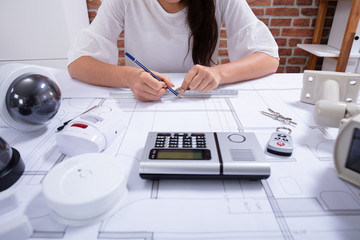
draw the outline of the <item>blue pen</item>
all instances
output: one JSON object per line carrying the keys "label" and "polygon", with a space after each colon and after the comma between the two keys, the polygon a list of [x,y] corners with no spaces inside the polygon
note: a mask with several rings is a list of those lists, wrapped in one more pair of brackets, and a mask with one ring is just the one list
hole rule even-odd
{"label": "blue pen", "polygon": [[[133,61],[144,70],[150,74],[152,74],[150,75],[159,81],[163,81],[161,79],[152,72],[146,67],[142,64],[140,62],[127,52],[125,52],[125,54],[127,57]],[[165,87],[176,96],[179,98],[181,98],[180,94],[176,91],[170,87],[168,86]]]}

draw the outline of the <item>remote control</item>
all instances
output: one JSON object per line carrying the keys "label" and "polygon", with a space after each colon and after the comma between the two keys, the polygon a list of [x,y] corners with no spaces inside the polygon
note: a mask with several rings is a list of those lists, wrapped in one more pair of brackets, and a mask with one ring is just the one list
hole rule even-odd
{"label": "remote control", "polygon": [[292,137],[288,134],[283,132],[277,131],[271,135],[271,136],[268,142],[267,149],[268,152],[279,155],[284,156],[291,156],[293,149]]}

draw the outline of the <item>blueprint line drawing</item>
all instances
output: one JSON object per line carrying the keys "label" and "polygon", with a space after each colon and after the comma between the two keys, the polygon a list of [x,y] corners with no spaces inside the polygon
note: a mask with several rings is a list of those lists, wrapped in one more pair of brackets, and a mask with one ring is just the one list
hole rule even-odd
{"label": "blueprint line drawing", "polygon": [[[132,98],[111,98],[109,89],[85,85],[72,80],[61,70],[54,70],[54,75],[63,80],[60,84],[74,85],[73,89],[67,86],[58,113],[45,129],[37,132],[21,132],[5,126],[0,126],[0,135],[13,147],[19,151],[25,163],[25,173],[13,187],[17,198],[21,199],[18,211],[27,215],[34,231],[30,239],[58,239],[62,240],[75,239],[144,239],[149,240],[210,239],[214,240],[227,239],[281,239],[288,240],[311,239],[360,239],[360,188],[338,178],[334,167],[332,154],[338,130],[319,126],[314,123],[312,116],[313,106],[300,102],[301,82],[301,74],[276,74],[252,81],[221,86],[220,89],[231,89],[238,90],[238,97],[194,98],[174,99],[169,97],[153,102],[142,102]],[[75,117],[95,105],[118,109],[122,113],[118,116],[119,124],[125,126],[114,141],[104,152],[114,156],[126,166],[128,194],[121,208],[114,215],[99,223],[84,227],[73,227],[60,224],[53,219],[42,195],[41,186],[43,179],[52,168],[69,157],[61,153],[56,145],[56,129],[66,121]],[[271,164],[271,177],[260,181],[238,180],[144,180],[139,177],[139,164],[147,135],[149,131],[173,132],[254,132],[265,153],[266,161]],[[294,144],[292,157],[277,156],[266,151],[267,141],[276,128],[282,126],[291,127]],[[297,125],[291,126],[262,115],[261,112],[269,108],[278,111],[285,116],[292,117]],[[84,89],[78,95],[69,91],[80,86]],[[181,83],[181,75],[177,74],[173,76]]]}

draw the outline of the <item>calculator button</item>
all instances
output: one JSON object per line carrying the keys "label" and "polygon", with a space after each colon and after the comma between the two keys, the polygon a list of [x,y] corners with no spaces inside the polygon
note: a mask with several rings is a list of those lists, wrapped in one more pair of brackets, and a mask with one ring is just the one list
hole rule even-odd
{"label": "calculator button", "polygon": [[189,135],[186,133],[175,133],[174,136],[181,136],[184,137]]}
{"label": "calculator button", "polygon": [[191,136],[200,137],[201,136],[205,136],[205,134],[203,133],[192,133]]}

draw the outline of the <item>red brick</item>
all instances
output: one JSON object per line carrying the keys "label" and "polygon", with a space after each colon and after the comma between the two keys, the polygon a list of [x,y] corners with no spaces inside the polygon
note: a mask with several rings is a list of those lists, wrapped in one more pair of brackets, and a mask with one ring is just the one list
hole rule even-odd
{"label": "red brick", "polygon": [[294,51],[294,54],[292,55],[297,56],[309,56],[309,52],[306,51],[302,49],[298,48],[297,47]]}
{"label": "red brick", "polygon": [[225,58],[221,59],[221,64],[225,64],[230,62],[229,58]]}
{"label": "red brick", "polygon": [[271,26],[290,26],[291,22],[291,19],[272,19],[271,22]]}
{"label": "red brick", "polygon": [[296,0],[296,5],[302,6],[306,5],[310,5],[311,7],[313,0]]}
{"label": "red brick", "polygon": [[279,56],[291,56],[292,52],[292,50],[291,49],[283,48],[279,48]]}
{"label": "red brick", "polygon": [[120,58],[125,57],[125,51],[123,50],[119,50],[119,52],[118,53]]}
{"label": "red brick", "polygon": [[226,49],[219,49],[218,54],[220,56],[228,56],[228,50]]}
{"label": "red brick", "polygon": [[283,28],[282,31],[281,35],[283,36],[296,37],[312,37],[314,33],[314,29],[304,29],[298,28],[300,29],[294,28]]}
{"label": "red brick", "polygon": [[118,61],[118,66],[125,66],[125,59],[124,58],[120,58]]}
{"label": "red brick", "polygon": [[312,37],[311,39],[309,38],[306,39],[305,38],[303,43],[306,44],[311,44],[312,42]]}
{"label": "red brick", "polygon": [[289,39],[289,41],[288,42],[290,47],[294,47],[298,45],[296,44],[301,44],[302,43],[302,39]]}
{"label": "red brick", "polygon": [[88,9],[95,8],[99,8],[102,2],[101,0],[86,0]]}
{"label": "red brick", "polygon": [[299,19],[294,19],[293,22],[293,26],[304,27],[309,27],[310,25],[310,19],[306,18],[301,18]]}
{"label": "red brick", "polygon": [[124,48],[124,41],[125,40],[121,39],[117,41],[117,47],[120,48]]}
{"label": "red brick", "polygon": [[277,16],[299,16],[299,9],[295,8],[267,8],[266,11],[266,15]]}
{"label": "red brick", "polygon": [[301,10],[301,14],[305,16],[317,16],[318,10],[318,8],[304,8],[302,9]]}
{"label": "red brick", "polygon": [[248,4],[251,6],[269,6],[271,3],[271,1],[269,0],[247,0]]}
{"label": "red brick", "polygon": [[282,65],[284,65],[286,62],[286,58],[280,58],[279,64]]}
{"label": "red brick", "polygon": [[274,37],[281,35],[280,34],[280,29],[276,28],[271,28],[270,31]]}
{"label": "red brick", "polygon": [[220,37],[222,38],[226,38],[227,37],[226,30],[225,29],[221,29],[220,32]]}
{"label": "red brick", "polygon": [[275,72],[278,73],[284,73],[284,67],[278,67],[277,71]]}
{"label": "red brick", "polygon": [[264,23],[264,24],[268,26],[269,24],[269,18],[260,18],[258,19]]}
{"label": "red brick", "polygon": [[89,19],[91,20],[95,18],[97,14],[97,11],[93,10],[89,10],[88,13]]}
{"label": "red brick", "polygon": [[260,8],[252,8],[253,13],[257,16],[264,16],[264,9]]}
{"label": "red brick", "polygon": [[288,58],[288,64],[295,65],[302,65],[306,63],[306,58],[302,57],[301,58],[299,57],[290,57],[292,58]]}
{"label": "red brick", "polygon": [[285,72],[288,73],[300,73],[300,67],[286,67]]}
{"label": "red brick", "polygon": [[225,39],[221,39],[219,45],[220,48],[226,48],[227,46],[227,40]]}
{"label": "red brick", "polygon": [[277,5],[275,6],[282,5],[294,5],[294,0],[273,0],[273,5]]}
{"label": "red brick", "polygon": [[287,42],[287,39],[283,38],[275,38],[276,43],[277,41],[278,46],[286,46]]}

